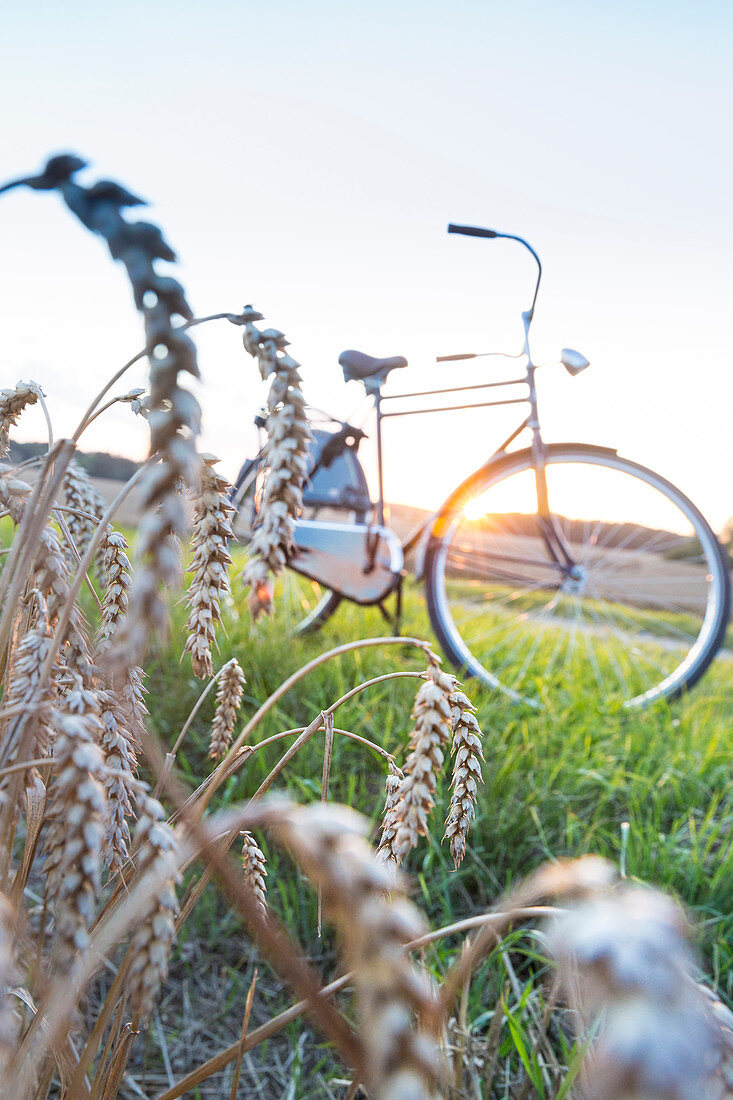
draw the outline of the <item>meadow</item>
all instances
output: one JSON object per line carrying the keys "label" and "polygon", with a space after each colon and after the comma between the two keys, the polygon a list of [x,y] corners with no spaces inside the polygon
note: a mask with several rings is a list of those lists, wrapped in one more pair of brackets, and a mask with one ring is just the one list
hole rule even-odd
{"label": "meadow", "polygon": [[[680,899],[694,920],[702,967],[725,999],[733,1000],[733,804],[729,779],[733,709],[730,658],[718,659],[697,689],[678,702],[635,713],[598,698],[596,681],[569,683],[561,698],[549,698],[541,713],[511,703],[472,681],[466,682],[484,734],[484,780],[464,862],[457,871],[439,836],[448,798],[447,781],[439,782],[434,828],[407,861],[412,895],[435,929],[487,910],[501,894],[546,861],[595,853],[618,863],[622,846],[622,822],[630,823],[624,863],[629,878],[651,883]],[[266,1003],[255,1008],[253,1022],[289,1002],[263,968],[241,921],[212,883],[188,920],[162,1004],[175,1078],[238,1038],[225,1005],[243,1000],[258,965]],[[376,611],[345,604],[317,635],[292,638],[293,578],[286,578],[287,594],[277,593],[275,615],[252,624],[242,589],[235,582],[220,638],[220,663],[236,656],[246,676],[242,721],[302,663],[346,641],[382,634],[383,623]],[[520,932],[512,933],[503,954],[493,955],[474,980],[462,1009],[467,1040],[482,1056],[496,1005],[504,996],[507,1014],[494,1072],[497,1087],[521,1080],[521,1049],[530,1063],[532,1010],[541,1017],[545,1005],[547,964],[537,940]],[[285,695],[258,728],[257,739],[305,725],[358,682],[419,664],[409,650],[359,649],[321,666]],[[298,1096],[338,1095],[342,1074],[312,1033],[292,1025],[285,1041],[254,1051],[241,1070],[243,1084]],[[337,725],[375,741],[404,763],[415,682],[398,679],[379,684],[339,709]],[[314,959],[333,967],[331,937],[318,938],[316,902],[308,884],[292,872],[292,863],[265,840],[270,903]],[[376,838],[383,809],[385,768],[371,751],[340,737],[335,738],[328,796],[370,816]],[[159,652],[150,670],[150,717],[164,744],[171,745],[202,690],[174,648]],[[321,797],[323,734],[303,748],[280,778],[280,785],[301,802]],[[193,787],[206,772],[213,698],[201,708],[179,750],[176,761]],[[217,807],[245,799],[255,791],[282,751],[276,744],[254,757],[219,791]],[[187,1027],[180,1022],[180,997],[189,984],[213,1007],[204,1037],[198,1032],[196,1014]],[[420,588],[407,593],[403,634],[431,637]],[[443,972],[460,945],[456,937],[432,946],[428,964]],[[147,1081],[162,1089],[165,1079],[155,1036],[149,1037]],[[216,1076],[200,1086],[200,1095],[219,1095]],[[483,1062],[477,1078],[487,1080]]]}
{"label": "meadow", "polygon": [[[345,606],[312,638],[292,634],[303,586],[284,571],[303,501],[310,431],[298,363],[255,308],[210,317],[233,325],[270,388],[267,399],[267,476],[246,562],[232,543],[230,487],[196,446],[202,412],[186,380],[198,376],[195,345],[185,330],[196,323],[180,282],[157,269],[176,256],[155,225],[123,215],[141,200],[113,181],[78,184],[84,161],[66,153],[50,159],[40,174],[3,185],[59,192],[68,208],[125,266],[144,328],[149,368],[149,386],[109,396],[126,366],[92,400],[71,438],[57,438],[41,386],[29,381],[0,392],[0,671],[0,1081],[10,1100],[174,1100],[183,1095],[394,1100],[647,1099],[733,1096],[733,1018],[722,1002],[731,998],[731,662],[725,653],[689,699],[630,712],[572,670],[535,684],[545,708],[527,710],[467,682],[465,694],[433,651],[421,593],[408,585],[401,637],[386,636],[376,613]],[[73,458],[88,424],[119,402],[150,424],[150,456],[109,505]],[[33,404],[42,407],[48,430],[47,452],[18,465],[6,460],[17,419]],[[134,489],[140,494],[133,553],[114,523],[117,505]]]}

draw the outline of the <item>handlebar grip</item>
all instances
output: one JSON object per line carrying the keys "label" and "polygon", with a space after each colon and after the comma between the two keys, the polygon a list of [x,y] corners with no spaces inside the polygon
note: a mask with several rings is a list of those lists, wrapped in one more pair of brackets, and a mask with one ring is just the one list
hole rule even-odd
{"label": "handlebar grip", "polygon": [[470,359],[478,356],[477,353],[463,353],[461,354],[456,354],[440,356],[436,356],[436,362],[446,362]]}
{"label": "handlebar grip", "polygon": [[452,223],[448,225],[447,233],[456,233],[465,235],[489,238],[494,238],[500,235],[494,230],[478,227],[457,225]]}

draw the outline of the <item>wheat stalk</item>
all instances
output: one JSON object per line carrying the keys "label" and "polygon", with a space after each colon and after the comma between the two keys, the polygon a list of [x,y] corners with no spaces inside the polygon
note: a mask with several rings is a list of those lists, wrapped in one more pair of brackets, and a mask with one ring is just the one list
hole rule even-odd
{"label": "wheat stalk", "polygon": [[234,509],[229,499],[230,484],[212,468],[218,459],[210,455],[203,455],[200,485],[195,504],[192,534],[193,559],[188,571],[193,574],[187,595],[190,611],[186,626],[188,635],[184,652],[190,652],[194,674],[201,679],[213,676],[211,648],[215,641],[214,624],[220,619],[220,602],[230,591],[228,570],[232,560],[227,546],[233,535],[231,519]]}
{"label": "wheat stalk", "polygon": [[[305,677],[324,664],[349,652],[376,647],[412,646],[427,654],[431,652],[427,643],[419,638],[396,636],[360,639],[345,643],[325,652],[319,654],[298,669],[283,681],[261,705],[238,734],[230,746],[226,758],[221,761],[205,782],[194,794],[202,799],[205,806],[230,773],[230,765],[234,756],[251,736],[254,730],[266,715],[286,693]],[[413,677],[421,675],[413,672],[390,673],[387,678],[407,676]],[[354,693],[348,693],[338,703],[339,705]],[[359,688],[353,690],[358,692]]]}

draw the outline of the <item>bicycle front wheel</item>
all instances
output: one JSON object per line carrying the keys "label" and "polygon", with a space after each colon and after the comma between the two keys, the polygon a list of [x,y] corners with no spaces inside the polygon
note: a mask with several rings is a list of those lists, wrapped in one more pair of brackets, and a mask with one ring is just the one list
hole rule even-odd
{"label": "bicycle front wheel", "polygon": [[606,449],[567,444],[547,448],[547,491],[554,522],[569,553],[570,563],[557,561],[546,541],[538,516],[534,468],[529,450],[513,453],[477,472],[448,499],[433,526],[424,565],[431,625],[449,658],[463,673],[476,677],[512,698],[538,707],[554,695],[575,694],[587,686],[605,699],[621,700],[629,707],[641,707],[661,698],[673,698],[696,682],[711,662],[724,637],[730,606],[729,564],[705,518],[683,494],[659,475]]}

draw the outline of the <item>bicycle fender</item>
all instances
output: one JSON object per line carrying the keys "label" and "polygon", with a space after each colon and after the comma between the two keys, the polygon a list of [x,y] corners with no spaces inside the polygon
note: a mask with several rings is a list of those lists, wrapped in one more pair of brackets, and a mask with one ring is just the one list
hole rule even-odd
{"label": "bicycle fender", "polygon": [[[491,471],[500,473],[504,467],[511,467],[517,460],[532,459],[532,448],[522,448],[491,459],[472,473],[446,498],[436,515],[435,521],[428,533],[421,559],[421,577],[430,541],[432,537],[440,538],[445,531],[446,517],[455,509],[461,507],[470,500],[476,480]],[[546,445],[547,455],[570,448],[579,452],[592,453],[604,452],[615,455],[619,453],[615,448],[583,443],[564,442]]]}
{"label": "bicycle fender", "polygon": [[414,551],[414,558],[411,571],[416,582],[423,581],[425,574],[425,566],[428,547],[432,531],[434,524],[426,526],[425,531],[421,534]]}

